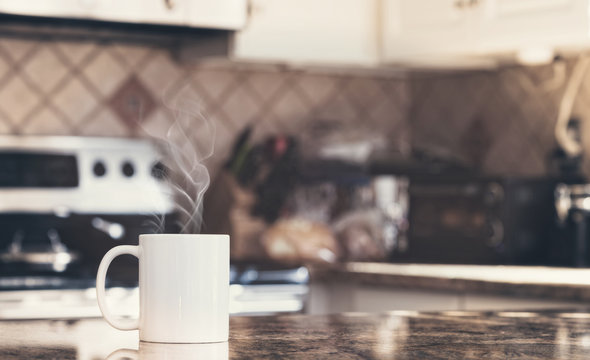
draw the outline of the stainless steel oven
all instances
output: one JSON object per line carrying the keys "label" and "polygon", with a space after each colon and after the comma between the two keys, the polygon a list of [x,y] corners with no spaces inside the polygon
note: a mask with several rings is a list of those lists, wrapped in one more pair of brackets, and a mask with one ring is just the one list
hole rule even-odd
{"label": "stainless steel oven", "polygon": [[[0,136],[0,318],[63,318],[99,316],[94,289],[96,272],[100,260],[108,249],[121,244],[137,244],[139,234],[156,232],[158,227],[154,224],[164,218],[164,232],[177,232],[172,195],[164,177],[166,169],[159,160],[160,152],[155,143],[140,139],[60,137]],[[307,294],[308,273],[305,268],[283,269],[261,269],[253,264],[232,267],[232,312],[245,314],[293,311],[302,311]],[[137,309],[137,259],[122,257],[114,262],[107,282],[109,297],[123,314],[132,315]]]}

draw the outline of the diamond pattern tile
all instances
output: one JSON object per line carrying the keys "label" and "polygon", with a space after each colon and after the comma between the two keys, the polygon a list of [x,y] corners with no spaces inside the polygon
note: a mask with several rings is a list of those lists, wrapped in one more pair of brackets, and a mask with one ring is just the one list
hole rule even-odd
{"label": "diamond pattern tile", "polygon": [[514,120],[515,116],[506,116],[498,117],[497,112],[500,111],[508,113],[512,115],[514,112],[512,109],[513,105],[510,99],[497,93],[490,95],[482,104],[480,111],[477,115],[477,119],[473,117],[476,121],[480,119],[486,126],[487,131],[493,142],[494,142],[501,137],[507,137],[506,130]]}
{"label": "diamond pattern tile", "polygon": [[274,72],[254,72],[249,74],[246,81],[249,83],[256,95],[258,95],[262,101],[267,101],[275,96],[277,92],[285,82],[285,77],[282,73]]}
{"label": "diamond pattern tile", "polygon": [[283,126],[277,119],[275,115],[271,113],[266,114],[261,116],[261,118],[257,122],[252,135],[253,141],[261,141],[267,137],[281,133],[284,131]]}
{"label": "diamond pattern tile", "polygon": [[394,79],[384,79],[380,81],[382,88],[383,93],[385,94],[387,98],[394,99],[399,103],[403,103],[409,105],[411,101],[411,82],[406,79],[392,78]]}
{"label": "diamond pattern tile", "polygon": [[4,58],[0,56],[0,81],[5,78],[5,77],[10,75],[11,67],[9,63]]}
{"label": "diamond pattern tile", "polygon": [[338,79],[333,77],[321,75],[308,75],[304,74],[298,77],[298,84],[307,95],[314,106],[321,106],[336,89],[337,89]]}
{"label": "diamond pattern tile", "polygon": [[[178,109],[179,106],[183,106],[198,107],[199,111],[203,111],[208,112],[208,105],[204,100],[202,94],[202,89],[189,83],[188,84],[184,84],[180,87],[171,91],[165,95],[162,104],[171,114]],[[187,105],[192,103],[196,103],[193,105]]]}
{"label": "diamond pattern tile", "polygon": [[405,103],[403,99],[397,98],[380,98],[367,109],[367,121],[377,128],[381,129],[389,135],[393,135],[400,132],[402,128],[408,128],[407,119],[407,114],[409,110],[409,104]]}
{"label": "diamond pattern tile", "polygon": [[226,113],[234,127],[237,129],[241,128],[246,124],[257,121],[256,116],[260,108],[259,104],[251,92],[248,92],[243,86],[239,86],[230,94],[223,104],[222,108],[224,113]]}
{"label": "diamond pattern tile", "polygon": [[468,158],[473,166],[478,167],[487,155],[489,148],[492,144],[492,140],[485,124],[480,120],[476,120],[471,123],[468,128],[464,131],[459,140],[459,144],[461,152],[464,153],[466,158]]}
{"label": "diamond pattern tile", "polygon": [[[512,137],[507,136],[498,139],[491,147],[483,164],[483,169],[489,172],[496,172],[502,174],[512,174],[519,173],[519,169],[523,164],[523,158],[526,152],[527,144]],[[517,131],[510,126],[507,130],[513,132]]]}
{"label": "diamond pattern tile", "polygon": [[221,69],[206,69],[202,70],[197,68],[192,75],[193,80],[205,90],[207,95],[212,99],[219,99],[222,94],[231,90],[237,78],[237,74],[227,70]]}
{"label": "diamond pattern tile", "polygon": [[183,72],[181,68],[172,61],[167,53],[159,52],[154,54],[154,57],[150,59],[148,64],[139,71],[138,77],[147,88],[156,98],[160,99],[168,89],[181,79]]}
{"label": "diamond pattern tile", "polygon": [[346,123],[350,123],[354,121],[358,121],[358,110],[349,100],[343,92],[337,92],[334,97],[326,98],[325,103],[318,104],[316,116],[321,119],[326,120],[337,121]]}
{"label": "diamond pattern tile", "polygon": [[139,45],[127,44],[114,44],[112,50],[122,58],[129,69],[133,69],[139,65],[147,56],[154,54],[150,54],[151,48],[149,47]]}
{"label": "diamond pattern tile", "polygon": [[386,96],[388,95],[383,93],[381,85],[378,79],[372,78],[368,78],[354,77],[348,84],[346,91],[349,99],[357,105],[364,108],[369,107],[381,99],[382,96]]}
{"label": "diamond pattern tile", "polygon": [[277,118],[282,130],[292,134],[296,133],[297,129],[301,128],[303,124],[310,120],[310,110],[302,98],[297,92],[291,90],[286,92],[275,102],[272,108],[273,109],[273,113],[277,115],[278,119]]}
{"label": "diamond pattern tile", "polygon": [[131,129],[136,128],[142,121],[150,116],[151,112],[155,109],[156,105],[151,94],[142,83],[136,77],[130,77],[111,97],[109,101],[109,107],[119,118],[124,123]]}
{"label": "diamond pattern tile", "polygon": [[70,123],[75,124],[79,123],[85,119],[90,113],[94,109],[99,105],[99,101],[89,89],[77,78],[74,78],[64,86],[61,90],[54,94],[52,98],[55,106],[57,107],[67,116]]}
{"label": "diamond pattern tile", "polygon": [[112,57],[109,51],[103,51],[84,67],[83,73],[86,77],[103,96],[107,97],[122,84],[128,74],[120,63]]}
{"label": "diamond pattern tile", "polygon": [[[559,82],[553,65],[527,68],[512,66],[492,72],[436,73],[411,74],[403,78],[389,77],[385,74],[310,71],[302,68],[294,70],[271,65],[234,64],[228,61],[202,63],[195,65],[178,64],[170,56],[170,51],[159,44],[104,42],[63,39],[32,40],[0,35],[0,133],[51,134],[75,134],[101,136],[161,136],[174,120],[174,112],[168,108],[180,94],[197,103],[216,127],[216,152],[208,164],[215,167],[222,163],[237,132],[248,122],[256,123],[254,136],[258,138],[278,132],[300,133],[312,122],[320,119],[334,121],[341,127],[362,125],[377,129],[391,140],[392,147],[406,150],[411,146],[437,147],[480,164],[484,171],[491,173],[537,175],[545,173],[545,157],[555,146],[553,130],[564,82]],[[590,71],[575,102],[574,115],[583,120],[584,144],[590,145],[587,125],[590,118]],[[590,156],[585,156],[584,168],[590,176]],[[567,75],[575,62],[567,60]]]}
{"label": "diamond pattern tile", "polygon": [[125,137],[131,135],[129,130],[110,109],[104,108],[84,124],[83,125],[80,130],[81,135],[96,136],[102,136]]}
{"label": "diamond pattern tile", "polygon": [[556,111],[559,100],[558,92],[546,90],[546,84],[551,78],[546,68],[523,68],[511,67],[492,73],[479,73],[456,75],[440,75],[421,78],[413,82],[412,107],[410,118],[413,144],[436,144],[458,152],[475,163],[481,163],[484,171],[490,173],[521,175],[540,175],[546,172],[545,159],[554,146],[553,129]]}
{"label": "diamond pattern tile", "polygon": [[48,93],[53,90],[56,85],[65,77],[68,72],[68,68],[66,66],[49,46],[43,46],[37,51],[35,55],[22,65],[22,70],[34,84],[44,92]]}
{"label": "diamond pattern tile", "polygon": [[40,45],[39,41],[29,40],[20,39],[18,38],[7,37],[5,38],[0,38],[0,45],[9,55],[11,59],[15,62],[21,61],[27,54],[32,51]]}
{"label": "diamond pattern tile", "polygon": [[71,126],[65,121],[59,115],[47,108],[44,108],[43,110],[34,114],[31,118],[22,128],[22,133],[30,135],[66,135],[71,134]]}
{"label": "diamond pattern tile", "polygon": [[72,41],[55,41],[55,46],[68,60],[71,64],[78,65],[95,51],[97,50],[96,44],[92,42]]}
{"label": "diamond pattern tile", "polygon": [[5,114],[9,117],[13,124],[17,125],[23,121],[26,115],[30,113],[33,108],[39,104],[41,100],[34,90],[22,80],[22,78],[18,76],[13,76],[0,90],[0,106]]}
{"label": "diamond pattern tile", "polygon": [[231,149],[233,142],[238,130],[234,130],[228,127],[222,120],[217,118],[214,116],[210,116],[209,119],[215,124],[215,133],[214,152],[212,156],[209,161],[215,164],[222,164],[227,158]]}
{"label": "diamond pattern tile", "polygon": [[174,118],[171,110],[163,108],[159,108],[151,113],[146,119],[142,122],[139,130],[146,135],[152,137],[159,139],[164,139],[171,125],[173,124]]}

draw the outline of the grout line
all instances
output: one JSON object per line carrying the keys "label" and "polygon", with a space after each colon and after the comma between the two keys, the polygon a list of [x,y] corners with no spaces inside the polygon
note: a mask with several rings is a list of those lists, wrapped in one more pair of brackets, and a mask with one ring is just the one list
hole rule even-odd
{"label": "grout line", "polygon": [[[253,119],[249,123],[255,128],[259,128],[261,123],[265,122],[263,119],[267,116],[277,118],[276,114],[274,114],[270,105],[269,99],[265,99],[257,89],[252,85],[251,78],[254,73],[249,71],[244,71],[245,77],[242,86],[245,91],[252,99],[258,106],[258,108],[254,115],[252,115]],[[273,94],[277,94],[277,93],[283,84],[285,80],[281,78],[280,83],[273,93]]]}
{"label": "grout line", "polygon": [[283,119],[277,114],[275,106],[286,94],[292,87],[294,82],[294,71],[283,70],[278,72],[282,78],[282,81],[272,95],[267,98],[262,104],[259,111],[259,115],[260,119],[265,119],[264,123],[268,124],[267,118],[273,119],[272,124],[277,131],[284,132],[284,128]]}
{"label": "grout line", "polygon": [[24,66],[31,61],[32,57],[39,52],[42,47],[45,46],[46,41],[34,44],[17,62],[11,58],[12,62],[11,67],[14,74],[14,78],[20,78],[28,89],[37,96],[36,103],[29,111],[25,113],[18,124],[14,123],[15,127],[19,128],[20,132],[30,123],[35,115],[41,112],[44,102],[47,101],[47,97],[43,91],[32,81],[24,70]]}
{"label": "grout line", "polygon": [[[289,87],[283,94],[282,99],[291,91],[294,95],[303,105],[305,112],[302,119],[300,119],[302,127],[306,127],[305,126],[311,118],[311,114],[313,113],[313,105],[303,89],[298,85],[298,79],[302,73],[300,72],[290,72],[285,81],[284,84]],[[298,119],[286,119],[278,117],[279,124],[287,129],[286,133],[292,134],[297,128],[293,126],[292,122]],[[269,104],[275,106],[279,101],[274,101],[274,102]],[[285,126],[285,119],[289,123]]]}
{"label": "grout line", "polygon": [[217,98],[211,95],[206,89],[206,87],[201,84],[192,77],[194,85],[202,90],[203,93],[208,95],[210,108],[208,113],[212,116],[221,116],[220,120],[225,122],[226,128],[232,131],[237,131],[240,129],[236,129],[236,125],[229,115],[223,110],[223,106],[235,91],[239,83],[239,72],[229,72],[233,75],[232,77],[220,92]]}

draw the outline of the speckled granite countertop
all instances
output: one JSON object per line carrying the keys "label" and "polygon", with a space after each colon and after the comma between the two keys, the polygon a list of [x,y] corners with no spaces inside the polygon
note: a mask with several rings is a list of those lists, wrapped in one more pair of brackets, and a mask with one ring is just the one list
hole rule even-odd
{"label": "speckled granite countertop", "polygon": [[406,264],[371,263],[351,262],[332,267],[319,267],[310,269],[312,280],[317,282],[338,280],[380,286],[447,291],[542,298],[573,301],[590,301],[590,269],[583,269],[529,266],[503,266],[457,265]]}
{"label": "speckled granite countertop", "polygon": [[170,345],[138,342],[138,331],[122,332],[109,327],[103,320],[57,321],[0,321],[0,359],[64,359],[92,360],[105,359],[165,359],[169,360],[210,359],[466,359],[587,359],[590,352],[590,314],[584,310],[575,312],[446,312],[432,313],[394,312],[379,314],[365,314],[355,313],[325,316],[292,315],[259,317],[233,317],[230,321],[230,343],[199,345]]}

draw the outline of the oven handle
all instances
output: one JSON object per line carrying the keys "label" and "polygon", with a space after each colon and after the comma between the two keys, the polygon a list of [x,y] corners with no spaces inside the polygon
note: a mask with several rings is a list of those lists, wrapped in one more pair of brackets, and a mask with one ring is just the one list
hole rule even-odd
{"label": "oven handle", "polygon": [[123,225],[119,223],[113,222],[108,221],[100,217],[94,217],[91,222],[91,225],[96,229],[105,233],[114,240],[120,240],[125,234],[125,229]]}

